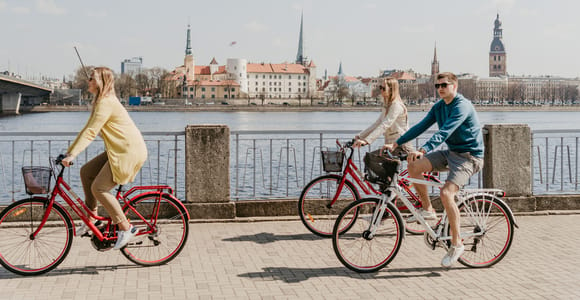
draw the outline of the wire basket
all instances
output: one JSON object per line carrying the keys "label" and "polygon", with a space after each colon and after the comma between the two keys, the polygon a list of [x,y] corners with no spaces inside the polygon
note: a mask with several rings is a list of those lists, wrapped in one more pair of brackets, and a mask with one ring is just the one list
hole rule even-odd
{"label": "wire basket", "polygon": [[395,174],[399,171],[399,167],[401,162],[397,159],[393,159],[382,156],[377,155],[369,152],[365,154],[364,160],[365,166],[366,179],[371,182],[388,186],[391,184]]}
{"label": "wire basket", "polygon": [[22,168],[23,177],[26,189],[26,193],[30,195],[37,194],[47,194],[50,189],[50,183],[52,175],[52,171],[49,167],[31,166],[26,166]]}
{"label": "wire basket", "polygon": [[341,172],[344,158],[344,153],[339,151],[321,151],[322,158],[323,162],[323,168],[325,172]]}

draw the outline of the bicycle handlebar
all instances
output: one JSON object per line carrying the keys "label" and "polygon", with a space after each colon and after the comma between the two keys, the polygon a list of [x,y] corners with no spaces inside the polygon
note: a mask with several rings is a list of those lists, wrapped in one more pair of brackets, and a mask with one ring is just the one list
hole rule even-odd
{"label": "bicycle handlebar", "polygon": [[[57,158],[55,160],[55,164],[60,165],[64,167],[64,165],[62,165],[62,160],[67,157],[65,154],[59,154]],[[70,162],[71,167],[73,164],[73,162]]]}

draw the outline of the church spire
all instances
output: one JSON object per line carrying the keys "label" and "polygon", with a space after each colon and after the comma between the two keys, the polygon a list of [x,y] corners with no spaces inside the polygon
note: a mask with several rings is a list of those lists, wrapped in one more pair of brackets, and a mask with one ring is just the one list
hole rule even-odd
{"label": "church spire", "polygon": [[343,73],[342,66],[342,62],[340,62],[339,67],[338,74],[339,76],[344,75]]}
{"label": "church spire", "polygon": [[434,57],[432,62],[431,75],[435,75],[439,73],[439,63],[437,57],[436,44],[435,42],[434,51]]}
{"label": "church spire", "polygon": [[187,38],[185,54],[188,55],[192,55],[191,43],[190,34],[191,29],[190,28],[190,24],[188,24],[187,34]]}
{"label": "church spire", "polygon": [[298,45],[298,49],[296,59],[296,63],[298,64],[305,65],[306,61],[303,51],[303,12],[301,15],[300,29]]}

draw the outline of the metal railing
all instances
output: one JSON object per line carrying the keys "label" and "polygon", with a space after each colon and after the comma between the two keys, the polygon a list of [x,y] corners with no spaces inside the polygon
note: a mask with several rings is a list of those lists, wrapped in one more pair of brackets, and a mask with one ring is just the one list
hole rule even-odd
{"label": "metal railing", "polygon": [[[55,157],[61,153],[65,153],[77,134],[76,132],[0,132],[0,203],[5,203],[26,197],[22,176],[20,172],[22,166],[49,166],[49,157]],[[147,145],[149,155],[148,159],[132,184],[127,185],[127,189],[135,185],[169,184],[175,189],[176,195],[179,199],[185,200],[185,159],[184,155],[185,131],[176,132],[144,132],[143,135]],[[97,138],[94,142],[89,145],[86,150],[77,157],[73,166],[65,171],[66,180],[80,196],[85,198],[80,181],[79,171],[83,164],[104,151],[104,145],[101,139]]]}
{"label": "metal railing", "polygon": [[574,193],[578,192],[579,158],[579,145],[580,133],[576,130],[538,130],[533,132],[532,155],[532,178],[534,193]]}
{"label": "metal railing", "polygon": [[[320,151],[336,149],[336,138],[343,142],[350,140],[358,131],[344,130],[320,131],[303,130],[299,131],[232,131],[230,147],[230,194],[232,200],[290,198],[297,198],[303,186],[316,177],[323,174]],[[565,193],[578,193],[579,147],[580,133],[573,130],[539,130],[533,132],[531,176],[534,194]],[[6,203],[25,196],[20,170],[22,166],[34,165],[47,166],[49,157],[65,152],[77,133],[67,132],[0,132],[0,203]],[[149,152],[149,157],[133,185],[168,184],[175,188],[178,198],[185,200],[185,131],[174,132],[143,132]],[[76,164],[66,172],[67,180],[81,196],[82,192],[78,171],[83,164],[104,150],[104,146],[101,140],[97,139],[77,158]],[[361,166],[365,152],[375,150],[370,146],[366,146],[357,151],[354,156],[356,165]],[[482,187],[481,172],[470,180],[469,187]],[[419,137],[414,143],[417,148],[434,132],[430,131]],[[383,141],[376,141],[374,145],[381,145]],[[446,179],[446,173],[442,173],[442,179]]]}

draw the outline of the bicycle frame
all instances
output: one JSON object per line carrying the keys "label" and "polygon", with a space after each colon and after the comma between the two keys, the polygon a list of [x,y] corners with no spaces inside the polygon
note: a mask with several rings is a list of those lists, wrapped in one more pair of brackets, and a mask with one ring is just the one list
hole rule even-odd
{"label": "bicycle frame", "polygon": [[[54,205],[63,206],[56,201],[56,196],[60,196],[79,217],[91,230],[96,238],[100,241],[116,239],[116,231],[111,229],[114,225],[111,224],[112,220],[107,217],[96,216],[91,211],[75,192],[72,189],[64,179],[63,174],[65,168],[61,166],[61,168],[56,177],[56,182],[49,198],[43,197],[33,197],[36,199],[44,199],[48,200],[45,212],[41,222],[31,236],[35,238],[39,231],[43,228]],[[164,194],[163,190],[169,190],[166,194],[173,198],[173,189],[166,185],[157,185],[153,186],[139,186],[133,187],[122,195],[122,186],[119,186],[116,193],[116,199],[124,201],[123,210],[127,208],[133,211],[147,226],[149,230],[154,230],[159,212],[159,206],[155,207],[151,220],[147,220],[141,215],[130,205],[129,196],[137,191],[148,190],[149,192],[139,194],[134,197],[150,194],[156,194],[159,198]],[[107,222],[106,231],[110,233],[106,236],[91,222],[89,218]],[[73,219],[69,212],[65,210],[71,221]],[[51,167],[54,173],[55,168],[51,159]],[[185,210],[188,218],[190,214]],[[76,237],[76,229],[74,233]]]}
{"label": "bicycle frame", "polygon": [[[354,180],[359,189],[363,191],[365,195],[369,195],[373,194],[377,195],[381,195],[381,192],[376,190],[371,183],[367,181],[362,173],[353,162],[352,158],[354,153],[354,148],[347,146],[342,146],[338,140],[336,142],[341,151],[345,152],[345,149],[351,149],[347,159],[346,165],[343,172],[336,192],[332,200],[328,205],[330,207],[337,201],[342,191],[342,189],[347,179],[347,175],[350,175]],[[410,190],[411,185],[407,183],[410,181],[408,177],[404,177],[400,176],[397,180],[398,186],[405,190],[408,195],[416,201],[420,203],[420,197]],[[399,209],[403,209],[408,208],[410,202],[406,202],[404,207],[399,207]],[[428,177],[438,183],[433,175],[427,174]],[[408,174],[408,170],[403,170],[400,175],[404,175]],[[412,203],[411,206],[416,207]],[[405,196],[400,198],[406,198]],[[356,192],[358,193],[358,188]]]}

